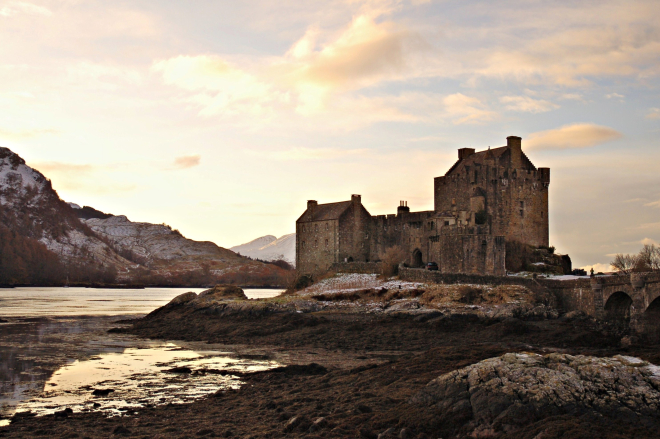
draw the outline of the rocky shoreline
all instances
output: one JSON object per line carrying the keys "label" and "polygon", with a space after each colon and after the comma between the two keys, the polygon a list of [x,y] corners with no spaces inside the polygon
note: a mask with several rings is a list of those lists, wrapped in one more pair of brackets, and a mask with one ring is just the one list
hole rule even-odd
{"label": "rocky shoreline", "polygon": [[621,335],[580,314],[561,315],[549,300],[521,290],[446,288],[404,284],[378,288],[367,285],[323,291],[311,290],[267,300],[241,300],[238,293],[219,288],[197,295],[189,292],[118,332],[128,332],[146,338],[190,340],[241,346],[266,352],[287,353],[285,363],[296,367],[242,375],[242,389],[222,392],[194,403],[139,409],[133,414],[109,419],[99,414],[70,413],[65,416],[16,417],[8,428],[0,428],[0,437],[48,436],[53,437],[360,437],[368,438],[505,437],[537,438],[570,437],[656,437],[660,421],[657,414],[660,399],[659,346],[621,344]]}

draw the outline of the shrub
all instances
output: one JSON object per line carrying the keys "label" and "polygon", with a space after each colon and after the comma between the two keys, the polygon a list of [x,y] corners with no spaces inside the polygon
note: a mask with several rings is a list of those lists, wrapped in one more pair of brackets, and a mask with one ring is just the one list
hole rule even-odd
{"label": "shrub", "polygon": [[470,286],[465,285],[458,288],[459,302],[468,304],[472,304],[480,301],[482,293],[481,289]]}
{"label": "shrub", "polygon": [[393,246],[384,251],[380,256],[382,269],[382,275],[386,277],[390,277],[398,274],[398,265],[406,260],[408,254],[399,246]]}

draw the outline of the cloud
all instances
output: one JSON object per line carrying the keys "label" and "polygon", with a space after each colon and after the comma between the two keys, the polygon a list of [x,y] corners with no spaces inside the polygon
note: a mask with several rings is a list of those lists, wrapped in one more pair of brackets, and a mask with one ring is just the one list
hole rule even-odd
{"label": "cloud", "polygon": [[607,99],[618,99],[622,101],[624,100],[625,96],[617,93],[610,93],[612,94],[607,94],[605,95]]}
{"label": "cloud", "polygon": [[42,15],[47,16],[53,14],[48,8],[41,6],[36,5],[31,3],[18,1],[13,1],[4,6],[0,8],[0,17],[10,17],[21,13],[31,15]]}
{"label": "cloud", "polygon": [[247,114],[252,115],[280,114],[284,111],[306,116],[322,113],[332,107],[333,99],[339,95],[388,81],[404,79],[408,66],[407,57],[426,50],[426,46],[418,35],[392,22],[375,20],[388,8],[379,8],[371,4],[369,9],[354,17],[349,25],[330,38],[314,25],[282,55],[252,60],[245,59],[230,61],[228,57],[216,55],[183,55],[153,62],[152,71],[161,74],[164,82],[195,93],[188,101],[201,106],[200,114],[206,116]]}
{"label": "cloud", "polygon": [[0,138],[11,140],[22,140],[41,136],[50,135],[56,135],[61,133],[61,131],[56,129],[50,128],[40,128],[17,130],[9,130],[0,128]]}
{"label": "cloud", "polygon": [[660,119],[660,108],[650,108],[649,111],[645,117],[647,118],[645,119]]}
{"label": "cloud", "polygon": [[316,160],[327,160],[338,159],[346,157],[352,157],[366,154],[370,151],[367,149],[359,149],[347,150],[336,148],[318,148],[296,147],[286,150],[266,152],[260,151],[247,151],[249,154],[262,157],[268,157],[277,160],[287,161]]}
{"label": "cloud", "polygon": [[32,167],[43,173],[47,177],[51,174],[57,173],[62,174],[74,174],[79,175],[88,173],[94,170],[94,166],[87,164],[77,164],[58,162],[50,161],[48,162],[37,162],[29,165]]}
{"label": "cloud", "polygon": [[609,264],[595,263],[597,264],[587,265],[580,268],[584,269],[588,273],[590,273],[592,267],[595,273],[602,272],[608,272],[613,271],[613,267]]}
{"label": "cloud", "polygon": [[660,200],[652,202],[650,202],[643,205],[646,207],[656,207],[660,208]]}
{"label": "cloud", "polygon": [[478,99],[473,97],[469,97],[460,93],[456,93],[445,97],[443,101],[448,115],[453,119],[453,124],[477,124],[491,121],[496,118],[497,114],[485,108],[485,105]]}
{"label": "cloud", "polygon": [[507,110],[535,113],[540,113],[549,111],[560,108],[560,106],[545,100],[539,100],[524,96],[504,96],[500,98],[500,102],[504,103]]}
{"label": "cloud", "polygon": [[611,128],[589,123],[578,123],[576,124],[566,125],[557,129],[538,132],[530,134],[525,141],[526,148],[533,149],[571,149],[592,147],[603,143],[621,138],[622,134]]}
{"label": "cloud", "polygon": [[659,246],[660,244],[655,240],[647,237],[645,238],[644,238],[639,242],[643,245],[654,245]]}
{"label": "cloud", "polygon": [[190,155],[188,156],[183,156],[175,158],[173,168],[178,170],[191,168],[200,165],[201,155]]}
{"label": "cloud", "polygon": [[560,96],[560,99],[565,100],[573,100],[582,101],[584,100],[582,95],[577,93],[565,93]]}
{"label": "cloud", "polygon": [[654,223],[644,223],[634,228],[644,230],[655,230],[660,231],[660,222],[656,222]]}

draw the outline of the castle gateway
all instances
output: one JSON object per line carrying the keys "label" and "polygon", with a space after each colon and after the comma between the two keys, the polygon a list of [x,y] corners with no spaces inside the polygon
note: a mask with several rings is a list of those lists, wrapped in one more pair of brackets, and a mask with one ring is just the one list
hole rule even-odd
{"label": "castle gateway", "polygon": [[360,195],[352,195],[350,201],[320,204],[313,200],[308,201],[306,210],[296,222],[296,268],[302,274],[324,273],[333,263],[378,261],[383,253],[390,247],[399,246],[408,254],[408,265],[420,267],[429,262],[437,262],[441,272],[505,275],[505,250],[507,241],[517,241],[537,247],[549,245],[548,204],[550,168],[536,168],[521,150],[521,137],[509,136],[506,146],[476,152],[472,148],[458,149],[458,160],[443,176],[434,178],[434,211],[411,212],[406,202],[401,201],[396,214],[372,216],[362,204]]}

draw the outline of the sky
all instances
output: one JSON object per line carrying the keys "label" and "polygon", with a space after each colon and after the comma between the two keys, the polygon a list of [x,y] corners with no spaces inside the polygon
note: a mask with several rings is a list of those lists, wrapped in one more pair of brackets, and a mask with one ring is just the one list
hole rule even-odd
{"label": "sky", "polygon": [[346,200],[358,193],[371,215],[394,213],[400,200],[406,200],[413,211],[433,209],[433,177],[443,175],[456,160],[458,147],[483,149],[505,145],[507,135],[522,136],[523,150],[537,167],[550,167],[550,244],[573,258],[574,266],[607,269],[613,254],[637,252],[643,243],[660,242],[660,9],[655,1],[478,1],[316,0],[172,1],[0,0],[0,145],[10,148],[47,176],[63,199],[139,221],[170,224],[188,237],[230,247],[267,234],[279,236],[292,232],[308,198],[322,203]]}

